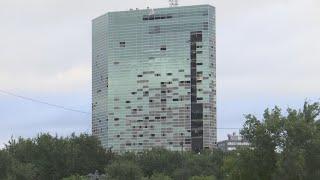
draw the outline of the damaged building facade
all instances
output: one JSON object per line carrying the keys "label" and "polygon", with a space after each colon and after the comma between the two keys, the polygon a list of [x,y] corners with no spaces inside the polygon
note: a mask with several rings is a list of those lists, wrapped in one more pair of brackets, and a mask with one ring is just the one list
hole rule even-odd
{"label": "damaged building facade", "polygon": [[93,20],[92,25],[93,51],[92,70],[92,133],[99,138],[105,148],[109,148],[116,152],[132,151],[137,152],[155,147],[161,147],[171,150],[187,150],[200,151],[204,149],[210,149],[215,147],[217,138],[216,131],[216,86],[215,23],[215,8],[209,5],[192,6],[110,12]]}

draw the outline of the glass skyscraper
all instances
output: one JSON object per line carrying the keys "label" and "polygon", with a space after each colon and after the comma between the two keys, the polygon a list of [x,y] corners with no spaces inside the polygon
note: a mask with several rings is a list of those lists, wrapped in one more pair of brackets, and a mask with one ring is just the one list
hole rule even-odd
{"label": "glass skyscraper", "polygon": [[93,32],[93,59],[92,63],[93,73],[92,85],[93,103],[92,128],[93,134],[101,140],[103,146],[117,152],[133,151],[137,152],[155,147],[162,147],[172,150],[191,150],[198,151],[215,147],[216,143],[216,75],[215,34],[215,8],[209,5],[192,6],[110,12],[93,20],[92,24]]}

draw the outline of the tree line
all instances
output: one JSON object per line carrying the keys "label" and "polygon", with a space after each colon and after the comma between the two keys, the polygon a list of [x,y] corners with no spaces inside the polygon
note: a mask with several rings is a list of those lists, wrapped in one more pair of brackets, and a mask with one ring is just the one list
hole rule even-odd
{"label": "tree line", "polygon": [[320,179],[320,103],[310,103],[306,102],[301,109],[287,109],[284,113],[280,108],[266,109],[261,120],[253,115],[246,115],[244,124],[240,133],[252,144],[247,148],[242,148],[229,152],[223,152],[217,149],[199,153],[170,151],[159,148],[139,153],[132,153],[116,154],[103,148],[96,138],[88,134],[72,135],[68,137],[60,137],[47,134],[41,134],[34,138],[25,138],[11,139],[0,152],[0,180],[78,180],[86,179],[86,175],[97,171],[106,174],[108,180],[180,180],[216,180],[225,179],[230,180],[315,180]]}

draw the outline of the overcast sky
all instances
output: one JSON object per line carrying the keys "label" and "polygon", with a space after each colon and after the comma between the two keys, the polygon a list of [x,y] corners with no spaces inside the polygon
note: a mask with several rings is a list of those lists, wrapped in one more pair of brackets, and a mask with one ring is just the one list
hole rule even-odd
{"label": "overcast sky", "polygon": [[[300,107],[306,99],[318,101],[320,92],[320,0],[180,0],[180,5],[209,4],[216,6],[217,16],[217,61],[218,127],[222,128],[235,127],[241,127],[244,121],[243,115],[250,113],[260,116],[265,108],[278,105],[284,109],[288,107]],[[91,20],[96,17],[109,11],[126,10],[133,8],[145,8],[148,4],[153,8],[169,6],[167,0],[100,0],[0,0],[0,90],[10,91],[17,94],[84,111],[90,112],[91,96]],[[91,132],[91,116],[55,108],[6,95],[0,92],[0,147],[12,137],[32,137],[41,132],[57,133],[61,135],[67,135],[73,132]],[[218,129],[218,140],[226,139],[226,134],[238,130],[226,130]]]}

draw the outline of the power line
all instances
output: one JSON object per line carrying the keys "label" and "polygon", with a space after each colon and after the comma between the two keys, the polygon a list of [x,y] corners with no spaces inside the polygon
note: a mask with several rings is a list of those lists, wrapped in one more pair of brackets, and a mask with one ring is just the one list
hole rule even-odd
{"label": "power line", "polygon": [[[43,101],[28,97],[19,95],[8,91],[2,90],[0,88],[0,92],[4,94],[12,96],[25,100],[49,106],[65,110],[75,112],[84,114],[91,115],[91,113],[80,110],[78,110],[70,108],[60,105],[54,104],[47,102]],[[238,130],[243,128],[227,127],[220,127],[222,128],[217,128],[215,129],[228,130]]]}
{"label": "power line", "polygon": [[28,97],[19,95],[8,91],[2,90],[0,88],[0,92],[4,94],[8,95],[25,100],[49,106],[61,109],[68,111],[77,112],[75,113],[80,113],[84,114],[91,115],[91,113],[84,111],[70,108],[60,105],[54,104],[47,102],[43,101]]}

